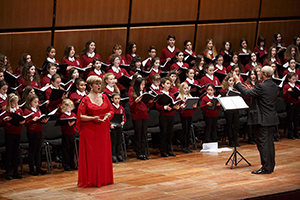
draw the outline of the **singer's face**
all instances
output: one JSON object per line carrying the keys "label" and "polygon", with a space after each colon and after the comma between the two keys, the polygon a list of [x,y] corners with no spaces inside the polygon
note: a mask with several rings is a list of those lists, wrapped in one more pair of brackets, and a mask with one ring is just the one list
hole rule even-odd
{"label": "singer's face", "polygon": [[91,89],[95,92],[97,93],[100,92],[101,86],[101,82],[97,82],[93,84],[92,83]]}

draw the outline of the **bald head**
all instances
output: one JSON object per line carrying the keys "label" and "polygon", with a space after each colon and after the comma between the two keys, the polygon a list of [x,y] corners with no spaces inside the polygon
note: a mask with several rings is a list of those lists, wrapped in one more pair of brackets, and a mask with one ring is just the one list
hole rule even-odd
{"label": "bald head", "polygon": [[273,68],[269,66],[264,66],[262,69],[262,74],[267,78],[272,78],[272,76],[274,72]]}

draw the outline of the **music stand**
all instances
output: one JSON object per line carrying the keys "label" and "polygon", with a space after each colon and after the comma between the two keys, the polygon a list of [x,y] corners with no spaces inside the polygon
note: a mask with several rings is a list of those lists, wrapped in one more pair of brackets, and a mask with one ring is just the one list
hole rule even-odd
{"label": "music stand", "polygon": [[[249,108],[241,96],[230,96],[226,97],[222,97],[218,98],[218,100],[222,106],[224,110],[224,111],[229,110],[240,110],[247,109]],[[234,150],[233,152],[225,164],[226,165],[228,164],[231,159],[231,170],[233,167],[233,163],[236,167],[243,159],[250,167],[251,165],[237,150],[235,142],[234,144]],[[238,162],[237,159],[237,153],[241,158]]]}

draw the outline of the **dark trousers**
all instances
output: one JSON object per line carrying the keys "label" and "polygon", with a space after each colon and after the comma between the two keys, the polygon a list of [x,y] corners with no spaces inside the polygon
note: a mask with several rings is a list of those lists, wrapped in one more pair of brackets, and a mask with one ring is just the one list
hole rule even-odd
{"label": "dark trousers", "polygon": [[251,125],[248,125],[248,142],[254,142],[255,138],[254,140],[254,137],[257,127],[257,125],[253,125],[255,124]]}
{"label": "dark trousers", "polygon": [[182,130],[183,128],[182,138],[181,143],[183,148],[188,147],[189,147],[190,133],[191,125],[192,121],[192,117],[182,117],[181,115]]}
{"label": "dark trousers", "polygon": [[75,143],[75,135],[73,134],[62,134],[62,148],[61,146],[62,152],[62,163],[63,167],[67,168],[69,167],[73,168],[75,165],[74,161]]}
{"label": "dark trousers", "polygon": [[205,127],[204,142],[208,142],[212,141],[213,142],[217,142],[217,125],[218,117],[209,117],[205,116]]}
{"label": "dark trousers", "polygon": [[295,136],[295,137],[299,136],[298,131],[299,118],[300,104],[292,104],[288,103],[286,104],[287,116],[287,120],[288,136],[291,137]]}
{"label": "dark trousers", "polygon": [[259,131],[257,131],[255,135],[256,139],[257,148],[258,148],[260,154],[261,164],[264,169],[269,172],[273,172],[275,165],[275,156],[274,137],[274,133],[276,130],[276,126],[259,126]]}
{"label": "dark trousers", "polygon": [[147,130],[148,119],[140,119],[136,120],[132,120],[133,124],[133,126],[135,134],[135,148],[137,156],[141,155],[145,155],[146,153],[145,148],[146,148]]}
{"label": "dark trousers", "polygon": [[160,115],[159,118],[160,132],[159,136],[160,142],[160,151],[161,153],[168,152],[172,152],[172,140],[173,132],[174,120],[174,116],[168,116]]}
{"label": "dark trousers", "polygon": [[119,127],[115,127],[113,130],[112,128],[110,133],[111,135],[111,144],[112,152],[112,156],[117,156],[121,155],[121,151],[122,137],[123,128]]}
{"label": "dark trousers", "polygon": [[237,135],[239,128],[239,111],[235,110],[237,111],[225,111],[225,116],[227,125],[228,137],[229,140],[234,142],[235,143],[236,143],[238,139]]}
{"label": "dark trousers", "polygon": [[28,161],[29,169],[32,173],[34,170],[34,165],[36,166],[36,170],[39,171],[41,167],[41,147],[43,140],[42,136],[42,132],[34,133],[28,133],[27,131],[27,136],[29,145],[28,154]]}
{"label": "dark trousers", "polygon": [[14,173],[17,173],[18,169],[19,151],[20,138],[20,134],[15,134],[7,133],[6,131],[5,136],[6,154],[6,173],[9,174],[13,169]]}

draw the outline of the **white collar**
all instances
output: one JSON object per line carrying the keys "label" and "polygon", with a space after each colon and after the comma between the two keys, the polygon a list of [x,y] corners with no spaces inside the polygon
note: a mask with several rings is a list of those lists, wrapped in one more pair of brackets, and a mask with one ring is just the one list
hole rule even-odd
{"label": "white collar", "polygon": [[0,93],[0,98],[3,98],[1,99],[6,100],[7,96],[6,92],[4,95]]}
{"label": "white collar", "polygon": [[260,48],[261,52],[264,48],[265,47],[260,46],[259,50]]}
{"label": "white collar", "polygon": [[136,54],[132,53],[134,54],[131,54],[132,57],[136,57]]}
{"label": "white collar", "polygon": [[37,112],[38,111],[37,108],[31,107],[31,109],[33,112]]}
{"label": "white collar", "polygon": [[71,112],[65,112],[63,113],[69,116],[71,116]]}
{"label": "white collar", "polygon": [[226,50],[223,51],[227,54],[228,54],[230,53]]}
{"label": "white collar", "polygon": [[228,89],[232,91],[233,91],[234,88],[231,86],[230,85]]}
{"label": "white collar", "polygon": [[118,110],[120,106],[120,104],[117,105],[113,103],[111,104],[116,107]]}
{"label": "white collar", "polygon": [[159,86],[155,86],[154,84],[151,84],[151,87],[155,90],[159,90]]}
{"label": "white collar", "polygon": [[18,108],[10,108],[10,112],[13,113],[15,113],[17,109]]}
{"label": "white collar", "polygon": [[223,70],[223,66],[221,64],[221,66],[217,64],[216,63],[216,67],[220,70],[222,71]]}
{"label": "white collar", "polygon": [[278,42],[277,47],[281,47],[281,43],[279,43]]}
{"label": "white collar", "polygon": [[159,69],[152,68],[152,70],[156,72],[157,74],[159,70]]}
{"label": "white collar", "polygon": [[185,49],[185,53],[186,52],[190,55],[192,55],[193,51],[188,51],[190,50]]}
{"label": "white collar", "polygon": [[146,64],[150,59],[151,62],[152,59],[153,58],[149,57],[143,61],[142,64],[144,67]]}
{"label": "white collar", "polygon": [[247,53],[247,49],[242,48],[243,53]]}
{"label": "white collar", "polygon": [[296,85],[289,82],[288,83],[293,89],[295,86]]}
{"label": "white collar", "polygon": [[190,84],[194,84],[194,79],[191,79],[187,77],[186,79]]}
{"label": "white collar", "polygon": [[30,79],[32,82],[34,80],[33,76],[31,76]]}
{"label": "white collar", "polygon": [[68,57],[68,60],[72,62],[76,61],[75,60],[75,58],[73,57]]}
{"label": "white collar", "polygon": [[98,75],[100,76],[102,72],[101,73],[101,68],[100,70],[94,69],[94,72]]}
{"label": "white collar", "polygon": [[169,91],[165,92],[167,91],[162,90],[161,92],[165,94],[169,95]]}
{"label": "white collar", "polygon": [[85,96],[86,94],[85,90],[84,92],[82,92],[78,91],[80,90],[76,90],[77,94],[81,96]]}
{"label": "white collar", "polygon": [[95,56],[95,52],[90,53],[88,52],[86,53],[88,57],[93,58]]}
{"label": "white collar", "polygon": [[47,73],[47,77],[51,79],[52,77],[52,75],[48,74]]}
{"label": "white collar", "polygon": [[106,87],[109,91],[114,92],[114,87],[112,85],[112,87],[108,85],[106,85]]}
{"label": "white collar", "polygon": [[171,47],[168,45],[167,47],[169,51],[173,53],[175,49],[175,46]]}
{"label": "white collar", "polygon": [[121,71],[120,67],[116,68],[118,67],[112,66],[112,70],[116,73],[120,73],[118,72]]}
{"label": "white collar", "polygon": [[213,80],[214,78],[213,74],[212,76],[211,76],[206,73],[206,75],[209,79]]}
{"label": "white collar", "polygon": [[255,81],[251,81],[252,85],[255,85]]}
{"label": "white collar", "polygon": [[208,50],[209,55],[210,54],[213,54],[212,50]]}
{"label": "white collar", "polygon": [[200,71],[203,70],[203,66],[198,66],[198,67]]}
{"label": "white collar", "polygon": [[183,66],[183,62],[178,62],[180,61],[177,62],[175,63],[181,67]]}
{"label": "white collar", "polygon": [[55,61],[55,58],[51,59],[50,57],[47,57],[47,61],[52,62],[50,63],[55,63],[56,59]]}
{"label": "white collar", "polygon": [[140,92],[140,95],[144,94],[143,93],[142,89]]}
{"label": "white collar", "polygon": [[54,87],[51,83],[50,88],[53,89],[60,89],[55,87]]}
{"label": "white collar", "polygon": [[289,68],[291,67],[288,67],[288,71],[290,72],[294,72],[294,74],[296,70],[295,69],[293,70]]}
{"label": "white collar", "polygon": [[274,62],[276,61],[276,58],[271,58],[271,61]]}
{"label": "white collar", "polygon": [[186,100],[189,96],[190,95],[184,95],[184,97]]}
{"label": "white collar", "polygon": [[230,63],[231,66],[235,66],[237,64],[233,62]]}
{"label": "white collar", "polygon": [[252,62],[252,66],[254,67],[257,66],[257,62]]}
{"label": "white collar", "polygon": [[210,96],[208,93],[207,96],[209,99],[213,99],[213,96]]}

